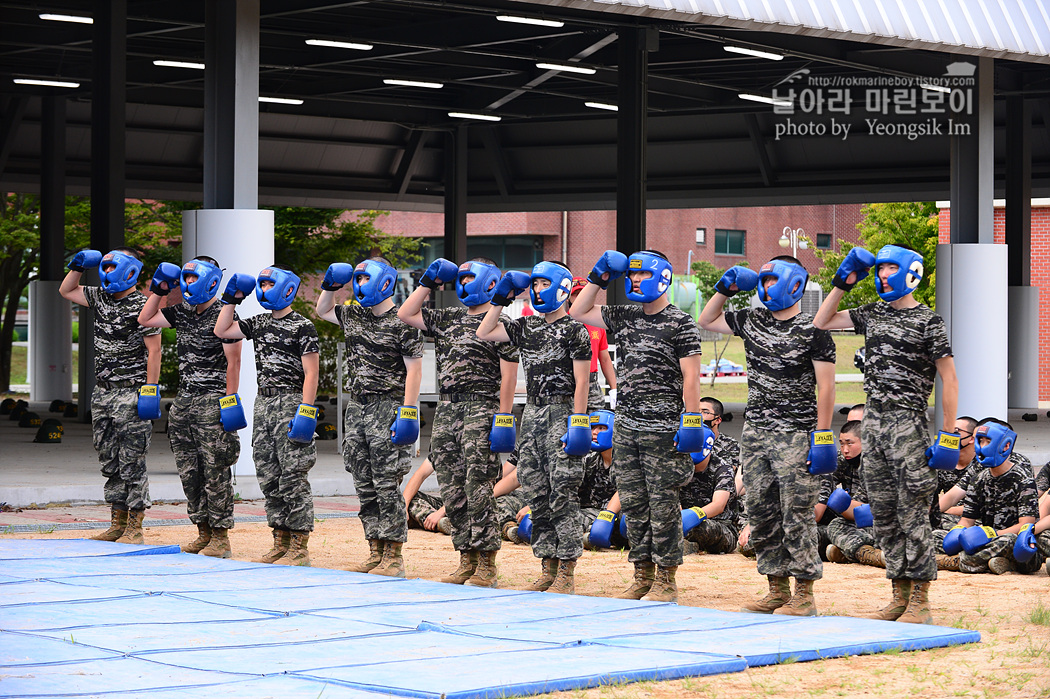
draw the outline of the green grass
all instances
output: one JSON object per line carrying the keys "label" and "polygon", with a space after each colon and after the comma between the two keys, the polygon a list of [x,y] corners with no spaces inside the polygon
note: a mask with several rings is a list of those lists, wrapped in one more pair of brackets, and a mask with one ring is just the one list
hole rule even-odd
{"label": "green grass", "polygon": [[[14,346],[12,350],[11,372],[10,381],[13,384],[23,384],[27,383],[27,357],[28,351],[27,347],[19,346]],[[72,354],[72,361],[71,366],[75,372],[78,365],[78,351],[74,350]]]}
{"label": "green grass", "polygon": [[1027,619],[1031,624],[1046,626],[1050,626],[1050,608],[1044,605],[1040,602],[1028,615]]}

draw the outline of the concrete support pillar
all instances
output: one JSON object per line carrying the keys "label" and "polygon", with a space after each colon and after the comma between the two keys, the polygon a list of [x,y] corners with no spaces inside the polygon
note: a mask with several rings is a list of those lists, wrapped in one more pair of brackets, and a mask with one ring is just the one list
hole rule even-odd
{"label": "concrete support pillar", "polygon": [[[444,216],[444,257],[459,265],[467,260],[467,210],[468,188],[468,126],[460,125],[446,136],[444,156],[445,169]],[[435,305],[439,308],[458,305],[453,291],[439,289],[434,292]]]}

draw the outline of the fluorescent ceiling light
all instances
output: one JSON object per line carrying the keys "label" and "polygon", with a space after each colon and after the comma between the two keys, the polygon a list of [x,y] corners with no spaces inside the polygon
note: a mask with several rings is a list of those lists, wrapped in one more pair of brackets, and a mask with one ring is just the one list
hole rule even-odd
{"label": "fluorescent ceiling light", "polygon": [[779,99],[758,95],[743,93],[736,95],[741,99],[779,106],[790,106],[794,103],[789,100]]}
{"label": "fluorescent ceiling light", "polygon": [[536,64],[536,67],[547,70],[552,70],[577,73],[582,74],[591,75],[596,73],[596,69],[580,65],[568,64],[560,64],[541,62]]}
{"label": "fluorescent ceiling light", "polygon": [[447,112],[448,116],[454,118],[472,119],[497,122],[501,120],[501,117],[492,115],[481,114],[460,112]]}
{"label": "fluorescent ceiling light", "polygon": [[375,47],[371,44],[356,42],[337,41],[320,39],[306,39],[305,43],[312,46],[316,46],[351,49],[366,51],[371,50]]}
{"label": "fluorescent ceiling light", "polygon": [[935,91],[945,93],[950,93],[952,89],[946,86],[926,83],[919,83],[919,87],[925,90],[931,91]]}
{"label": "fluorescent ceiling light", "polygon": [[780,54],[752,49],[733,45],[723,45],[723,49],[728,52],[736,53],[744,55],[778,61],[782,60],[784,56]]}
{"label": "fluorescent ceiling light", "polygon": [[520,16],[506,15],[498,15],[495,19],[505,22],[525,24],[559,28],[564,26],[564,22],[560,21]]}
{"label": "fluorescent ceiling light", "polygon": [[258,102],[294,105],[300,105],[304,103],[304,100],[300,99],[259,96]]}
{"label": "fluorescent ceiling light", "polygon": [[200,70],[204,70],[206,66],[202,63],[182,61],[162,60],[154,60],[153,62],[154,66],[182,68]]}
{"label": "fluorescent ceiling light", "polygon": [[410,80],[392,79],[384,79],[382,83],[394,86],[417,87],[435,89],[439,89],[443,87],[443,83]]}
{"label": "fluorescent ceiling light", "polygon": [[618,106],[611,104],[596,102],[585,102],[585,106],[596,109],[608,110],[609,111],[618,111]]}
{"label": "fluorescent ceiling light", "polygon": [[60,14],[47,13],[39,14],[39,18],[43,20],[87,24],[93,24],[93,18],[89,17]]}
{"label": "fluorescent ceiling light", "polygon": [[15,84],[39,86],[45,86],[69,88],[78,88],[81,84],[77,82],[42,79],[20,78],[12,79]]}

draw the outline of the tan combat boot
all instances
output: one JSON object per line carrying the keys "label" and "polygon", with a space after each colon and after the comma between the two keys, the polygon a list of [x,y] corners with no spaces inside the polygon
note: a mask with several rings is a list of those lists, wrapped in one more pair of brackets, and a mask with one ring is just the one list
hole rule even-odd
{"label": "tan combat boot", "polygon": [[780,607],[788,603],[791,598],[790,578],[782,577],[767,575],[769,591],[765,597],[747,604],[740,610],[746,612],[752,612],[770,614]]}
{"label": "tan combat boot", "polygon": [[858,561],[863,564],[871,566],[885,569],[885,557],[881,550],[869,545],[863,545],[857,551],[855,555]]}
{"label": "tan combat boot", "polygon": [[558,560],[551,558],[541,559],[541,575],[525,590],[532,591],[545,591],[549,589],[554,582],[557,572]]}
{"label": "tan combat boot", "polygon": [[472,577],[465,581],[465,585],[470,586],[490,588],[498,588],[498,570],[496,564],[496,559],[497,551],[482,551],[480,553],[476,569]]}
{"label": "tan combat boot", "polygon": [[348,569],[350,572],[367,573],[378,567],[382,560],[384,549],[384,541],[376,539],[368,539],[370,553],[367,559],[361,563]]}
{"label": "tan combat boot", "polygon": [[866,618],[890,621],[895,621],[904,613],[908,606],[910,597],[912,592],[912,581],[907,579],[895,579],[891,581],[892,587],[892,600],[887,606],[874,613],[865,615]]}
{"label": "tan combat boot", "polygon": [[440,579],[442,583],[456,584],[465,584],[474,574],[479,562],[479,552],[474,550],[466,550],[460,552],[460,560],[459,567],[450,574]]}
{"label": "tan combat boot", "polygon": [[850,562],[843,551],[837,546],[833,544],[829,544],[826,548],[826,556],[828,561],[833,563],[844,564]]}
{"label": "tan combat boot", "polygon": [[1012,572],[1016,572],[1016,566],[1011,558],[1003,557],[991,557],[988,562],[988,567],[991,572],[997,575],[1001,575]]}
{"label": "tan combat boot", "polygon": [[648,593],[641,598],[642,601],[669,602],[676,603],[678,592],[675,579],[675,574],[678,566],[666,567],[659,566],[656,568],[654,580]]}
{"label": "tan combat boot", "polygon": [[397,577],[402,578],[406,577],[402,552],[403,543],[394,541],[384,541],[384,547],[383,558],[378,566],[369,571],[372,574],[390,577]]}
{"label": "tan combat boot", "polygon": [[518,535],[518,524],[514,520],[504,523],[501,529],[501,537],[505,540],[515,544],[522,544],[526,542]]}
{"label": "tan combat boot", "polygon": [[232,548],[228,536],[228,529],[215,528],[210,530],[210,540],[204,548],[199,551],[200,555],[222,558],[232,558]]}
{"label": "tan combat boot", "polygon": [[928,599],[928,592],[931,581],[912,581],[911,593],[905,611],[897,619],[898,623],[932,624],[933,621]]}
{"label": "tan combat boot", "polygon": [[212,532],[210,526],[207,522],[197,523],[198,533],[198,537],[190,543],[180,546],[181,552],[194,554],[198,553],[206,547],[211,540]]}
{"label": "tan combat boot", "polygon": [[144,518],[145,510],[133,510],[128,512],[127,524],[122,535],[116,541],[117,543],[128,544],[144,544],[144,539],[142,525]]}
{"label": "tan combat boot", "polygon": [[576,564],[576,560],[572,559],[568,560],[558,560],[556,577],[547,590],[547,592],[563,594],[575,594],[574,571]]}
{"label": "tan combat boot", "polygon": [[818,612],[813,593],[814,580],[807,580],[795,578],[795,593],[788,602],[774,610],[773,614],[799,616],[817,616]]}
{"label": "tan combat boot", "polygon": [[960,559],[958,555],[952,556],[944,554],[936,554],[935,558],[936,560],[938,570],[952,571],[956,572],[960,572]]}
{"label": "tan combat boot", "polygon": [[108,529],[89,538],[93,540],[116,542],[123,534],[127,524],[129,514],[127,510],[121,510],[114,507],[111,510],[111,523]]}
{"label": "tan combat boot", "polygon": [[291,531],[275,528],[274,527],[273,532],[274,543],[272,548],[264,554],[258,562],[272,564],[286,554],[290,547],[291,535]]}
{"label": "tan combat boot", "polygon": [[650,561],[634,562],[634,578],[631,586],[615,597],[619,599],[628,599],[639,600],[648,593],[653,585],[655,577],[655,564]]}
{"label": "tan combat boot", "polygon": [[310,534],[309,532],[300,532],[292,531],[290,534],[290,544],[286,553],[278,560],[274,562],[279,565],[300,566],[310,567],[311,562],[308,550],[308,545]]}

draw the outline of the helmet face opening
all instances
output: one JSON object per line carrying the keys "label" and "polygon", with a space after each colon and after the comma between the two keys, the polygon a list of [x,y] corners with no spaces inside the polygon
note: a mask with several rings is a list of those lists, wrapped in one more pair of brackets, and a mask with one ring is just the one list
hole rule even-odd
{"label": "helmet face opening", "polygon": [[[643,251],[631,255],[628,259],[628,269],[624,279],[625,293],[628,299],[644,303],[654,302],[667,292],[671,285],[673,277],[673,271],[671,263],[659,255]],[[637,284],[638,290],[634,289],[635,283],[632,277],[637,277],[639,273],[647,273]]]}

